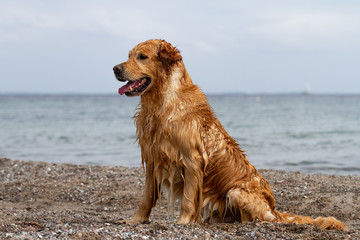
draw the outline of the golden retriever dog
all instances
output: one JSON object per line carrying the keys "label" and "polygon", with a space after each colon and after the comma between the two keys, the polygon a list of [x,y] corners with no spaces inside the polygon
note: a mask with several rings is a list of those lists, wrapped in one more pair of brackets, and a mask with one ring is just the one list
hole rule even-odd
{"label": "golden retriever dog", "polygon": [[113,69],[117,80],[127,83],[119,89],[119,94],[129,96],[140,96],[140,103],[134,117],[136,125],[137,139],[141,149],[142,163],[146,172],[145,187],[139,210],[129,223],[141,223],[149,221],[149,216],[161,193],[165,188],[169,193],[169,205],[173,208],[175,200],[180,199],[181,206],[178,224],[203,221],[246,222],[254,220],[285,223],[310,223],[324,229],[346,229],[345,225],[331,216],[314,218],[279,212],[275,208],[275,200],[269,184],[258,172],[233,138],[229,136],[211,108],[205,95],[192,81],[186,69],[179,51],[169,43],[163,40],[149,40],[136,46],[130,51],[127,62],[116,65]]}

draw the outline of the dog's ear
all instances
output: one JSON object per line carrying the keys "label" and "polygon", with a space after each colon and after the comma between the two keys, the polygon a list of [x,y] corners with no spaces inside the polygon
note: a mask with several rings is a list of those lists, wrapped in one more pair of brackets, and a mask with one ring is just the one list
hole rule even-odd
{"label": "dog's ear", "polygon": [[159,50],[158,54],[158,58],[162,63],[163,61],[164,65],[170,66],[175,63],[182,60],[182,58],[179,50],[171,45],[171,44],[165,41],[162,41]]}

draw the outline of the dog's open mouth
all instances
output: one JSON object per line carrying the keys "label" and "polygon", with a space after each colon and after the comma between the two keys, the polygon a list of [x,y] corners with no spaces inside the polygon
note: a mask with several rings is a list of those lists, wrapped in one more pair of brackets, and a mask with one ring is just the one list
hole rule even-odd
{"label": "dog's open mouth", "polygon": [[151,81],[151,79],[147,77],[145,77],[135,81],[128,81],[128,83],[120,88],[119,89],[118,91],[120,95],[126,94],[128,96],[136,96],[140,94],[142,92],[150,85]]}

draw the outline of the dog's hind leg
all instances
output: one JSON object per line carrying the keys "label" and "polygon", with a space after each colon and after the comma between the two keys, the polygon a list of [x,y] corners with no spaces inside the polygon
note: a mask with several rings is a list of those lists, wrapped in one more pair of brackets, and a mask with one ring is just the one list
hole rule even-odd
{"label": "dog's hind leg", "polygon": [[229,209],[233,211],[239,210],[242,222],[247,222],[255,220],[256,218],[262,221],[268,221],[270,222],[275,219],[275,217],[269,205],[265,199],[259,194],[247,191],[244,189],[237,188],[228,191],[227,196],[227,204]]}

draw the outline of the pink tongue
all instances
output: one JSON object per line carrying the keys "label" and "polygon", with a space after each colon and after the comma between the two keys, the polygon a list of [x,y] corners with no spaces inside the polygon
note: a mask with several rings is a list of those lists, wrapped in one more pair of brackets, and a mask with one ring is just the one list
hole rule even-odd
{"label": "pink tongue", "polygon": [[120,88],[119,88],[118,92],[121,96],[122,95],[127,92],[128,92],[130,87],[136,84],[134,83],[136,82],[128,82],[128,83]]}

